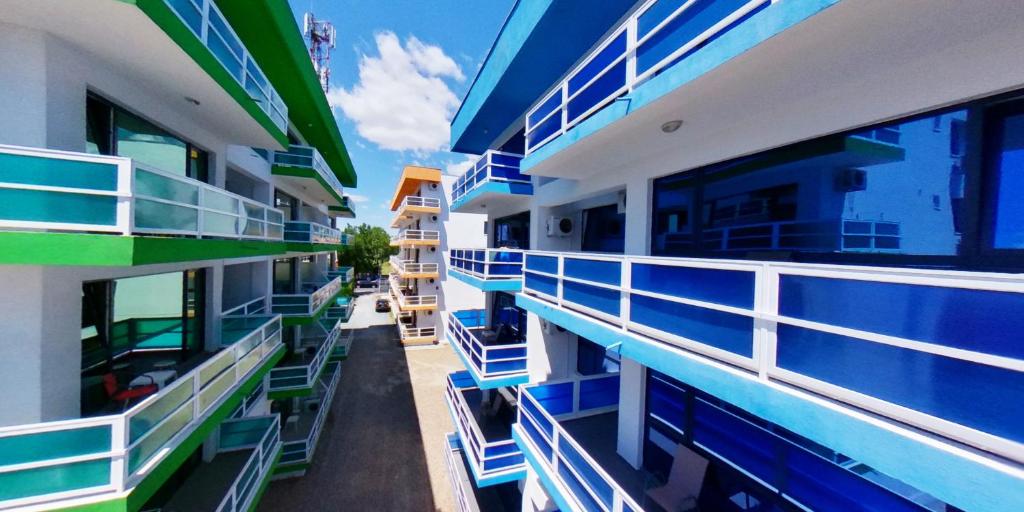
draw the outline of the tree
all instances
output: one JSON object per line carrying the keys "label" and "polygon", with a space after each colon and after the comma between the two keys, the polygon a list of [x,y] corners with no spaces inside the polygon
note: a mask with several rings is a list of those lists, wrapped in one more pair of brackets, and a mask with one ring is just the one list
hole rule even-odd
{"label": "tree", "polygon": [[352,266],[356,273],[375,273],[379,271],[381,265],[392,255],[398,253],[397,248],[390,246],[390,236],[383,228],[369,225],[364,223],[359,226],[349,226],[343,231],[353,237],[353,241],[347,250],[340,252],[340,260],[343,265]]}

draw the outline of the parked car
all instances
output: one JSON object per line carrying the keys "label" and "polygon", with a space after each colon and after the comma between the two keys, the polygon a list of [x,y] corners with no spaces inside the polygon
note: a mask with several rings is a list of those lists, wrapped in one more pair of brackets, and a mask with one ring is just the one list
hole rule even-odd
{"label": "parked car", "polygon": [[375,312],[390,312],[390,303],[387,299],[381,298],[376,301],[375,308]]}

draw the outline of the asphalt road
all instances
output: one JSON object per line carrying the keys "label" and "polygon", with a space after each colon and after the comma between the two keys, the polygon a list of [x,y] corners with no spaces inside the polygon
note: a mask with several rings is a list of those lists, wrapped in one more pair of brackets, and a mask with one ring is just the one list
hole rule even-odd
{"label": "asphalt road", "polygon": [[344,363],[338,389],[311,467],[303,477],[274,481],[268,488],[258,509],[263,512],[347,510],[352,511],[455,511],[442,448],[444,434],[454,430],[444,399],[445,375],[462,367],[448,345],[433,349],[404,350],[399,346],[395,327],[388,314],[374,312],[374,302],[380,293],[358,295],[350,327],[356,329],[350,356]]}

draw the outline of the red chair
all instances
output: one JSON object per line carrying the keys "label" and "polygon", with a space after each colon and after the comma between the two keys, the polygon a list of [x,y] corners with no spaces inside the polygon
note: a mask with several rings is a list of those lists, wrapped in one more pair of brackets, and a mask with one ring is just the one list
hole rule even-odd
{"label": "red chair", "polygon": [[130,401],[137,398],[141,399],[157,392],[159,388],[151,376],[145,376],[150,382],[144,385],[124,388],[121,387],[115,374],[109,373],[103,376],[103,385],[109,399],[115,402],[122,403],[123,410],[128,408]]}

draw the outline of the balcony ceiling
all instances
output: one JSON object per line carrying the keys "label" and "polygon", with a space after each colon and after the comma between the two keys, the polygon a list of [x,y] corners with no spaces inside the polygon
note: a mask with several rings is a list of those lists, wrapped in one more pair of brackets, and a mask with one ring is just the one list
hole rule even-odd
{"label": "balcony ceiling", "polygon": [[[1020,61],[1019,49],[1024,47],[1024,34],[1018,22],[1024,17],[1024,3],[1008,1],[982,2],[944,2],[935,10],[917,2],[892,2],[883,0],[841,1],[820,11],[830,0],[815,2],[779,2],[750,21],[636,89],[628,101],[617,101],[523,160],[525,174],[567,178],[611,177],[620,173],[659,176],[927,110],[954,102],[954,98],[969,99],[1024,87],[1024,67],[1006,64]],[[775,26],[781,26],[809,13],[810,17],[725,61],[724,57]],[[678,119],[685,122],[679,130],[669,135],[659,129],[664,122]]]}
{"label": "balcony ceiling", "polygon": [[511,125],[518,122],[529,107],[579,60],[636,2],[632,0],[603,0],[597,9],[591,0],[548,0],[544,1],[520,1],[515,4],[498,35],[490,52],[451,124],[451,151],[476,154],[483,153]]}
{"label": "balcony ceiling", "polygon": [[[44,32],[67,43],[76,50],[102,62],[104,66],[102,73],[112,69],[114,77],[104,76],[95,83],[86,78],[87,86],[101,94],[109,87],[110,92],[144,90],[147,95],[126,106],[186,137],[199,125],[219,139],[235,144],[283,150],[279,141],[223,87],[136,4],[118,1],[88,2],[57,0],[35,0],[30,2],[5,2],[0,12],[0,23],[8,23]],[[171,115],[164,108],[148,109],[147,100],[154,97],[176,111]],[[122,79],[131,83],[126,86],[104,86],[103,80]],[[193,105],[185,97],[197,99],[201,105]],[[112,97],[115,102],[131,100],[127,98]],[[182,23],[180,29],[191,34]]]}

